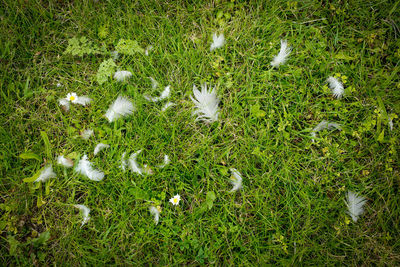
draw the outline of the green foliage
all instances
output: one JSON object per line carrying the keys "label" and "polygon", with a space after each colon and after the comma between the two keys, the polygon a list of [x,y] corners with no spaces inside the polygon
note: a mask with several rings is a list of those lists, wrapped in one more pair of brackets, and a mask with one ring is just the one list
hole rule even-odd
{"label": "green foliage", "polygon": [[96,77],[97,82],[101,85],[107,81],[109,77],[113,75],[117,66],[113,60],[114,59],[108,59],[106,60],[105,60],[101,63],[97,72]]}
{"label": "green foliage", "polygon": [[121,54],[130,55],[134,55],[137,53],[144,53],[144,49],[140,47],[136,40],[122,39],[121,38],[118,42],[118,43],[115,48],[116,51]]}
{"label": "green foliage", "polygon": [[69,54],[73,56],[78,56],[82,57],[83,55],[87,55],[104,54],[106,51],[104,47],[100,48],[91,41],[89,41],[86,37],[82,36],[84,37],[78,38],[74,37],[68,40],[68,45],[64,53],[65,54]]}

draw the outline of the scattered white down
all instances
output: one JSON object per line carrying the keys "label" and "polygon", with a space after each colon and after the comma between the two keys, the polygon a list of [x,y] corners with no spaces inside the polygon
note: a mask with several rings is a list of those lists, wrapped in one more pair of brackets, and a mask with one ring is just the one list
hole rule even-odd
{"label": "scattered white down", "polygon": [[79,209],[81,211],[83,220],[82,221],[81,227],[85,224],[90,220],[90,215],[89,217],[90,210],[87,206],[78,204],[76,205],[74,205],[74,207]]}
{"label": "scattered white down", "polygon": [[83,131],[82,130],[81,136],[84,140],[88,140],[92,135],[93,137],[94,131],[91,129],[87,129]]}
{"label": "scattered white down", "polygon": [[138,155],[139,154],[140,154],[142,150],[140,150],[132,154],[128,160],[128,165],[132,172],[137,173],[140,175],[144,174],[141,168],[137,162],[136,160]]}
{"label": "scattered white down", "polygon": [[230,192],[234,192],[242,188],[242,178],[240,173],[234,168],[230,168],[231,174],[232,172],[231,182],[233,186],[233,187],[230,191]]}
{"label": "scattered white down", "polygon": [[166,111],[168,108],[175,105],[173,102],[168,102],[162,107],[161,111],[162,109],[162,112]]}
{"label": "scattered white down", "polygon": [[122,82],[128,79],[132,76],[132,73],[129,71],[116,71],[114,74],[114,79],[115,79],[120,82]]}
{"label": "scattered white down", "polygon": [[97,144],[94,150],[94,155],[97,155],[100,151],[104,149],[109,148],[109,145],[108,144],[100,143],[98,144]]}
{"label": "scattered white down", "polygon": [[210,47],[210,51],[212,51],[223,46],[225,43],[225,41],[224,34],[216,35],[218,34],[214,33],[212,39],[213,37],[213,42]]}
{"label": "scattered white down", "polygon": [[280,65],[285,63],[287,59],[291,52],[291,48],[288,45],[287,40],[281,40],[281,45],[280,52],[275,56],[271,62],[271,64],[273,67],[277,67]]}
{"label": "scattered white down", "polygon": [[125,97],[121,96],[118,96],[118,97],[110,106],[105,115],[105,116],[108,120],[110,123],[120,118],[120,117],[127,116],[132,114],[134,110],[134,107],[131,101]]}
{"label": "scattered white down", "polygon": [[124,153],[121,155],[121,163],[120,168],[124,171],[125,171],[127,166],[128,166],[128,161],[126,159],[126,152],[122,152]]}
{"label": "scattered white down", "polygon": [[344,88],[342,83],[336,78],[331,76],[327,80],[328,83],[330,88],[331,88],[333,96],[339,99],[343,96],[344,92]]}
{"label": "scattered white down", "polygon": [[358,222],[357,221],[360,215],[361,216],[364,211],[364,206],[366,202],[366,200],[364,197],[360,196],[356,193],[351,191],[348,191],[346,197],[346,204],[348,209],[348,213],[351,217],[354,222]]}
{"label": "scattered white down", "polygon": [[158,87],[158,83],[153,77],[149,77],[149,79],[150,79],[152,84],[152,88],[155,89]]}
{"label": "scattered white down", "polygon": [[55,178],[56,177],[56,173],[53,171],[52,166],[53,165],[48,165],[47,167],[43,169],[39,176],[34,182],[45,182],[51,178]]}
{"label": "scattered white down", "polygon": [[146,100],[154,102],[157,102],[169,97],[170,93],[170,85],[169,85],[167,86],[166,86],[164,90],[159,97],[153,97],[146,95],[144,97]]}
{"label": "scattered white down", "polygon": [[194,84],[193,89],[194,99],[191,95],[190,97],[197,109],[192,113],[199,116],[196,119],[201,120],[208,122],[213,122],[218,120],[219,111],[218,106],[220,100],[218,98],[216,94],[215,88],[208,92],[206,83],[201,84],[201,90],[200,92]]}
{"label": "scattered white down", "polygon": [[58,100],[59,104],[60,105],[64,107],[65,111],[69,111],[70,107],[70,101],[64,98],[62,98]]}
{"label": "scattered white down", "polygon": [[159,221],[160,211],[160,210],[153,206],[152,206],[149,208],[150,214],[154,216],[154,221],[156,225],[157,225]]}
{"label": "scattered white down", "polygon": [[334,129],[341,130],[341,128],[340,124],[334,122],[330,122],[323,120],[312,130],[311,134],[312,138],[312,142],[316,141],[313,139],[316,138],[316,133],[325,129],[331,130]]}
{"label": "scattered white down", "polygon": [[148,56],[150,51],[154,48],[152,47],[154,46],[150,45],[146,47],[148,48],[145,49],[145,55]]}
{"label": "scattered white down", "polygon": [[167,156],[165,153],[164,158],[163,164],[162,164],[157,167],[162,168],[163,168],[167,166],[170,162],[170,160],[168,156],[168,154]]}
{"label": "scattered white down", "polygon": [[104,173],[92,167],[92,163],[88,160],[88,158],[86,154],[79,160],[78,164],[75,169],[75,171],[87,177],[91,180],[96,181],[101,181],[104,177]]}
{"label": "scattered white down", "polygon": [[62,155],[61,155],[59,156],[58,156],[57,160],[57,164],[61,165],[67,168],[69,168],[73,167],[74,164],[72,160],[68,158],[66,158]]}

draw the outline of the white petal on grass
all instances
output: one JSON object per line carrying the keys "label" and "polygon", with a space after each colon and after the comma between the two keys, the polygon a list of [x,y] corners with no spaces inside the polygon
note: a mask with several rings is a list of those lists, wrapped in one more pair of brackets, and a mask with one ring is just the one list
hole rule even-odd
{"label": "white petal on grass", "polygon": [[170,93],[170,86],[168,85],[164,90],[159,97],[153,97],[145,95],[144,98],[149,101],[156,102],[157,102],[169,97]]}
{"label": "white petal on grass", "polygon": [[90,215],[89,217],[90,210],[87,206],[78,204],[76,205],[74,205],[74,207],[79,209],[81,211],[83,219],[81,226],[81,227],[85,224],[90,220]]}
{"label": "white petal on grass", "polygon": [[230,191],[230,192],[234,192],[242,188],[242,178],[240,173],[234,168],[230,168],[231,174],[232,172],[231,183],[233,184],[233,188]]}
{"label": "white petal on grass", "polygon": [[330,88],[331,88],[333,96],[339,99],[341,98],[344,93],[344,88],[342,83],[336,78],[331,76],[327,80],[328,83]]}
{"label": "white petal on grass", "polygon": [[39,176],[34,182],[45,182],[51,178],[55,178],[56,176],[56,172],[55,174],[52,168],[52,165],[50,165],[43,169]]}
{"label": "white petal on grass", "polygon": [[75,167],[75,171],[87,177],[91,180],[96,181],[101,181],[104,177],[104,173],[92,167],[92,164],[88,159],[87,155],[84,155],[79,162],[76,168]]}
{"label": "white petal on grass", "polygon": [[206,83],[201,85],[201,90],[200,92],[194,84],[193,89],[194,99],[191,95],[190,97],[197,109],[192,113],[199,116],[196,119],[201,120],[208,122],[213,122],[218,120],[218,116],[219,112],[218,108],[219,100],[216,94],[215,88],[208,92]]}
{"label": "white petal on grass", "polygon": [[291,48],[287,46],[289,45],[288,44],[286,40],[281,40],[281,45],[280,52],[275,56],[271,62],[271,64],[273,67],[277,67],[280,65],[285,63],[287,59],[291,52]]}
{"label": "white petal on grass", "polygon": [[98,144],[97,144],[94,150],[94,155],[96,155],[102,150],[106,148],[109,148],[109,145],[108,144],[100,143]]}
{"label": "white petal on grass", "polygon": [[93,137],[94,131],[91,129],[87,129],[83,131],[82,130],[81,136],[84,140],[88,140],[92,135]]}
{"label": "white petal on grass", "polygon": [[152,206],[149,209],[151,215],[155,216],[154,217],[155,224],[157,225],[159,221],[160,212],[156,207]]}
{"label": "white petal on grass", "polygon": [[69,168],[73,167],[74,164],[72,160],[68,158],[66,158],[62,155],[61,155],[59,156],[58,156],[57,160],[57,164],[61,165],[67,168]]}
{"label": "white petal on grass", "polygon": [[67,99],[63,98],[58,100],[59,101],[59,105],[60,105],[66,110],[64,111],[69,111],[70,105],[70,103]]}
{"label": "white petal on grass", "polygon": [[132,73],[129,71],[118,71],[114,73],[114,79],[115,79],[120,82],[122,82],[128,79],[132,76]]}
{"label": "white petal on grass", "polygon": [[92,100],[92,99],[86,96],[79,96],[74,102],[74,103],[79,104],[85,106],[89,104]]}
{"label": "white petal on grass", "polygon": [[163,164],[162,164],[157,167],[162,168],[163,168],[167,166],[170,162],[170,160],[168,156],[168,154],[167,156],[165,153],[164,158]]}
{"label": "white petal on grass", "polygon": [[140,150],[132,154],[128,160],[128,165],[132,172],[137,173],[140,175],[143,175],[143,172],[136,160],[138,155],[139,154],[140,154],[142,150]]}
{"label": "white petal on grass", "polygon": [[164,112],[166,110],[170,107],[176,105],[172,102],[167,102],[162,108],[161,110]]}
{"label": "white petal on grass", "polygon": [[132,103],[128,98],[120,96],[118,96],[118,97],[110,106],[105,115],[109,122],[112,122],[116,120],[121,117],[130,115],[134,112],[134,107]]}
{"label": "white petal on grass", "polygon": [[210,51],[212,51],[223,46],[225,43],[225,41],[224,34],[216,35],[218,34],[214,33],[212,39],[213,37],[213,42],[210,47]]}
{"label": "white petal on grass", "polygon": [[331,130],[334,129],[341,130],[341,125],[337,123],[333,122],[330,122],[323,120],[312,130],[311,134],[312,138],[312,142],[314,142],[314,138],[316,138],[316,133],[325,129]]}
{"label": "white petal on grass", "polygon": [[145,55],[148,56],[150,51],[154,48],[152,47],[154,46],[150,45],[145,49]]}
{"label": "white petal on grass", "polygon": [[363,197],[358,195],[357,193],[350,191],[348,191],[346,197],[346,203],[348,210],[348,214],[353,218],[351,219],[356,223],[360,215],[361,216],[364,211],[364,206],[367,200]]}

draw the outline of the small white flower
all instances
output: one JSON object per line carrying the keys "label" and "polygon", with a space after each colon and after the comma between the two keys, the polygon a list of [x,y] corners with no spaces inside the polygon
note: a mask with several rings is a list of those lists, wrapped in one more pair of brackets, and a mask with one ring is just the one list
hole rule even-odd
{"label": "small white flower", "polygon": [[155,216],[154,217],[155,224],[157,225],[159,221],[159,217],[161,212],[161,208],[162,207],[158,206],[157,207],[151,206],[149,209],[151,215]]}
{"label": "small white flower", "polygon": [[55,178],[56,176],[52,168],[52,165],[50,165],[43,169],[39,176],[34,182],[40,182],[38,181],[45,182],[51,178]]}
{"label": "small white flower", "polygon": [[84,140],[88,140],[92,135],[93,137],[94,131],[91,129],[87,129],[81,132],[81,136]]}
{"label": "small white flower", "polygon": [[73,167],[74,164],[72,160],[68,158],[66,158],[62,155],[61,155],[59,156],[58,157],[57,162],[58,164],[63,166],[67,168],[69,168]]}
{"label": "small white flower", "polygon": [[68,93],[66,99],[71,102],[74,103],[77,101],[78,97],[76,93],[72,92],[73,93]]}
{"label": "small white flower", "polygon": [[216,94],[215,88],[209,91],[208,92],[206,83],[201,85],[201,90],[200,92],[194,84],[193,89],[194,99],[191,95],[190,97],[192,101],[195,105],[197,109],[192,114],[198,114],[197,120],[202,120],[208,122],[213,122],[218,120],[218,116],[219,112],[218,107],[219,101],[220,101]]}
{"label": "small white flower", "polygon": [[132,73],[129,71],[117,71],[116,73],[115,71],[114,77],[117,81],[122,82],[128,79],[132,76]]}
{"label": "small white flower", "polygon": [[213,37],[213,42],[210,47],[210,51],[214,51],[212,50],[222,47],[225,43],[225,41],[224,34],[216,35],[218,34],[214,33],[212,39]]}
{"label": "small white flower", "polygon": [[94,150],[94,155],[96,155],[102,150],[106,148],[109,148],[109,145],[108,144],[100,143],[98,144],[97,144]]}
{"label": "small white flower", "polygon": [[176,195],[168,201],[170,202],[174,205],[178,205],[181,199],[180,195],[178,194]]}
{"label": "small white flower", "polygon": [[235,168],[231,168],[230,170],[232,174],[231,181],[232,185],[233,183],[233,187],[230,191],[230,192],[234,192],[242,188],[242,179],[241,175]]}
{"label": "small white flower", "polygon": [[281,40],[281,46],[280,51],[273,59],[270,66],[277,67],[280,65],[285,63],[287,59],[291,52],[291,48],[287,46],[289,45],[288,44],[286,40]]}
{"label": "small white flower", "polygon": [[329,87],[331,88],[333,96],[337,98],[338,99],[340,99],[344,93],[344,88],[342,83],[336,78],[331,76],[331,77],[328,78],[327,81],[329,83]]}
{"label": "small white flower", "polygon": [[90,209],[87,206],[78,204],[76,205],[74,205],[74,207],[79,209],[81,211],[83,219],[81,226],[81,227],[88,222],[90,218],[89,213],[90,213]]}

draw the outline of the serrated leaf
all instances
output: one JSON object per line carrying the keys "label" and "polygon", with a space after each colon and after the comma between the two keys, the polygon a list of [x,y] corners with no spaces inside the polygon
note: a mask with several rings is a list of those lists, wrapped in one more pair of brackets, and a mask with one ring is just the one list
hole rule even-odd
{"label": "serrated leaf", "polygon": [[24,152],[25,153],[21,153],[19,156],[20,158],[25,159],[34,159],[38,161],[41,161],[40,157],[36,154],[32,152]]}
{"label": "serrated leaf", "polygon": [[109,60],[104,60],[100,65],[98,71],[96,75],[96,79],[97,81],[100,85],[106,82],[110,76],[114,73],[117,66],[113,60],[114,59],[107,59]]}
{"label": "serrated leaf", "polygon": [[134,55],[137,53],[144,53],[144,49],[140,47],[136,40],[122,39],[120,39],[116,47],[115,48],[118,53],[128,55]]}

